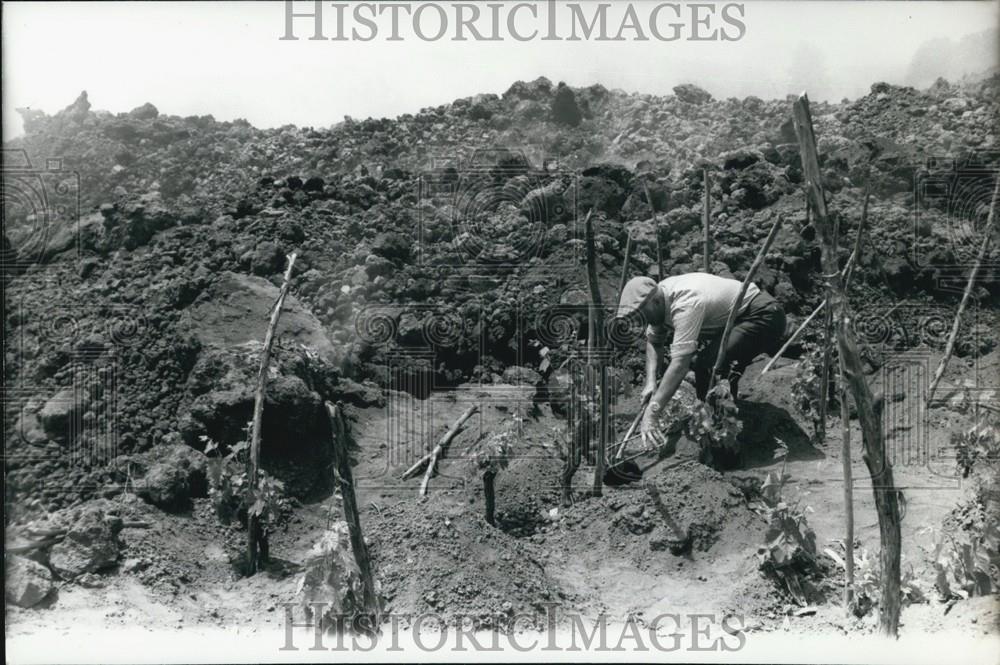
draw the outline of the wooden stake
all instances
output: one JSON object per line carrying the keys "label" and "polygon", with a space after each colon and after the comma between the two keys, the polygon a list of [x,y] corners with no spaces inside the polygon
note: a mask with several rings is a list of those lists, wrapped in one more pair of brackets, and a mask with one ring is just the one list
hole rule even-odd
{"label": "wooden stake", "polygon": [[860,255],[863,239],[863,235],[866,227],[871,193],[871,183],[870,179],[866,183],[866,188],[861,218],[859,224],[854,246],[843,272],[844,276],[844,289],[846,293],[853,276],[853,269],[856,262],[860,260]]}
{"label": "wooden stake", "polygon": [[730,309],[726,324],[721,338],[717,355],[710,379],[708,390],[711,391],[715,384],[716,378],[722,367],[725,357],[728,340],[738,312],[741,308],[744,295],[756,272],[764,260],[766,254],[774,240],[783,220],[782,214],[778,214],[764,243],[742,282],[740,289],[734,302]]}
{"label": "wooden stake", "polygon": [[894,483],[892,467],[885,450],[880,412],[876,407],[871,391],[865,381],[839,272],[832,225],[828,217],[820,175],[815,139],[807,95],[803,93],[793,105],[793,118],[800,146],[803,170],[807,185],[807,191],[816,214],[816,229],[821,242],[822,269],[831,281],[831,301],[838,342],[838,349],[843,359],[845,377],[858,412],[863,441],[863,457],[871,478],[881,540],[880,564],[881,572],[880,632],[891,637],[897,637],[901,603],[900,586],[900,554],[901,546],[899,502],[900,494]]}
{"label": "wooden stake", "polygon": [[953,352],[961,322],[961,318],[966,307],[979,270],[984,259],[990,242],[992,229],[995,218],[995,207],[998,194],[1000,190],[1000,178],[998,178],[994,190],[987,222],[984,231],[984,238],[964,291],[946,346],[945,354],[935,371],[927,396],[926,403],[929,408],[936,390]]}
{"label": "wooden stake", "polygon": [[[283,305],[291,284],[291,274],[298,253],[294,252],[286,258],[288,262],[280,292],[272,309],[260,358],[260,363],[256,386],[249,460],[248,481],[254,489],[259,486],[258,474],[260,461],[261,426],[266,382],[272,346],[277,325]],[[258,516],[251,514],[248,518],[247,553],[248,575],[254,575],[258,569],[258,545],[267,546],[262,540],[266,537],[261,528]]]}
{"label": "wooden stake", "polygon": [[710,226],[710,212],[711,208],[710,191],[710,177],[707,169],[703,169],[703,176],[704,195],[703,218],[703,252],[704,256],[703,267],[703,272],[710,273],[712,264],[711,257],[712,252]]}
{"label": "wooden stake", "polygon": [[598,444],[595,469],[593,494],[600,497],[603,491],[604,457],[607,446],[607,426],[608,422],[606,372],[604,365],[603,354],[600,354],[599,365],[596,375],[594,365],[595,351],[603,348],[603,309],[596,269],[596,250],[594,244],[594,234],[589,211],[585,221],[588,283],[591,296],[591,305],[588,311],[589,332],[588,339],[588,396],[593,399],[598,376],[601,382],[600,397],[600,418]]}
{"label": "wooden stake", "polygon": [[[826,420],[829,397],[830,366],[832,360],[833,332],[833,323],[832,310],[828,307],[824,313],[824,327],[823,354],[820,372],[819,398],[818,413],[815,422],[816,429],[814,435],[817,443],[825,443],[826,435]],[[827,301],[830,299],[828,286]]]}
{"label": "wooden stake", "polygon": [[801,324],[774,356],[770,360],[765,366],[761,372],[760,377],[769,371],[777,360],[782,357],[789,347],[793,344],[808,325],[826,306],[827,300],[823,300],[805,320]]}
{"label": "wooden stake", "polygon": [[348,528],[352,551],[362,579],[364,608],[373,620],[373,626],[377,626],[380,609],[374,583],[373,567],[368,549],[363,537],[360,518],[349,459],[350,431],[341,407],[325,402],[328,418],[331,426],[334,462],[343,502],[344,515]]}
{"label": "wooden stake", "polygon": [[492,471],[487,471],[483,473],[485,512],[485,518],[488,524],[495,526],[495,477],[496,473]]}
{"label": "wooden stake", "polygon": [[[849,286],[853,273],[853,268],[860,255],[863,234],[866,226],[871,189],[870,182],[866,189],[862,213],[853,250],[845,265],[843,272],[844,276],[844,285],[845,293]],[[774,364],[798,338],[811,321],[823,310],[828,301],[824,299],[800,325],[778,351],[765,366],[761,372],[760,376],[764,375],[772,368]]]}
{"label": "wooden stake", "polygon": [[603,481],[605,473],[605,457],[608,446],[609,422],[607,366],[603,352],[599,357],[597,370],[600,383],[600,415],[598,445],[595,457],[595,468],[593,486],[593,495],[599,497],[603,495]]}
{"label": "wooden stake", "polygon": [[601,337],[603,330],[603,308],[598,279],[596,263],[596,252],[593,225],[591,221],[593,209],[587,213],[584,223],[585,227],[586,259],[588,283],[591,299],[590,311],[595,315],[589,320],[592,328],[589,332],[595,348],[602,346]]}
{"label": "wooden stake", "polygon": [[843,598],[845,611],[850,613],[853,600],[854,568],[854,520],[852,454],[849,412],[843,360],[842,355],[839,359],[839,380],[840,388],[839,393],[842,430],[842,447],[841,454],[844,488],[845,520],[845,584]]}
{"label": "wooden stake", "polygon": [[467,420],[473,416],[478,410],[478,405],[472,405],[465,411],[445,434],[441,438],[428,456],[427,467],[420,488],[420,497],[426,496],[428,486],[430,478],[434,474],[437,461],[451,441],[459,432]]}
{"label": "wooden stake", "polygon": [[623,291],[628,278],[628,272],[632,246],[632,239],[630,233],[627,238],[627,241],[624,259],[617,297],[620,300]]}
{"label": "wooden stake", "polygon": [[662,247],[657,215],[657,211],[647,184],[644,179],[643,186],[647,201],[653,213],[653,225],[655,237],[656,249],[656,258],[658,270],[657,281],[662,281],[665,277],[664,273]]}

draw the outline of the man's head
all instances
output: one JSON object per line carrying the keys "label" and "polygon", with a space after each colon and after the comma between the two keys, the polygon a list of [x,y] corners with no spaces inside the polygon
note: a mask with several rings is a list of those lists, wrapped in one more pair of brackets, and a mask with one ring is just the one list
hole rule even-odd
{"label": "man's head", "polygon": [[615,317],[620,318],[632,316],[637,313],[647,322],[655,322],[662,321],[664,315],[662,297],[655,281],[648,277],[636,277],[629,280],[623,289]]}

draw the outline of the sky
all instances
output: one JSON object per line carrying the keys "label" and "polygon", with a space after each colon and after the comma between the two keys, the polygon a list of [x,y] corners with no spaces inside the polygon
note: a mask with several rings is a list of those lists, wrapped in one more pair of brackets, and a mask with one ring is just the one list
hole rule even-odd
{"label": "sky", "polygon": [[[296,41],[284,40],[286,3],[3,3],[3,138],[13,138],[22,132],[16,108],[27,107],[53,113],[69,104],[85,89],[94,109],[122,112],[151,101],[161,112],[185,116],[211,114],[218,120],[244,118],[260,128],[286,125],[327,127],[349,117],[394,116],[482,92],[502,93],[515,81],[543,77],[577,86],[598,83],[623,90],[667,95],[677,83],[694,82],[718,97],[756,95],[768,99],[806,90],[813,99],[838,100],[865,95],[874,81],[927,85],[940,73],[980,72],[998,63],[995,32],[1000,14],[997,0],[973,2],[743,2],[745,35],[737,41],[541,41],[421,41],[410,33],[401,41],[387,41],[389,14],[379,20],[380,37],[371,41],[310,41],[311,20],[295,19]],[[643,20],[659,2],[632,1]],[[336,17],[327,9],[323,25],[328,37],[336,32]],[[616,27],[625,5],[613,5],[609,23]],[[594,3],[584,0],[580,5],[591,15]],[[311,10],[311,2],[294,11]]]}

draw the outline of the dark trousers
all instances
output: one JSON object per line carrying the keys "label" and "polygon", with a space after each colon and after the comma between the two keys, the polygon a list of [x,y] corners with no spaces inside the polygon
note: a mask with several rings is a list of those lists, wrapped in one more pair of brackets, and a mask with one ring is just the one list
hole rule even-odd
{"label": "dark trousers", "polygon": [[[720,373],[720,378],[728,378],[733,397],[737,398],[739,380],[748,365],[762,353],[774,354],[780,349],[785,331],[786,317],[782,307],[766,292],[761,291],[751,302],[746,312],[737,318],[730,333]],[[701,343],[694,362],[696,395],[704,402],[708,390],[711,373],[717,357],[722,335],[721,331]]]}

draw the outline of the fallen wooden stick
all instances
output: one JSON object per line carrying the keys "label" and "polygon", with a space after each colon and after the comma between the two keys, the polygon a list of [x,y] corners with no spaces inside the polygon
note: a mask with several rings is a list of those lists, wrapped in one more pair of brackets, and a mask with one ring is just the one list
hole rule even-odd
{"label": "fallen wooden stick", "polygon": [[429,481],[435,470],[436,463],[445,448],[458,433],[466,421],[474,415],[478,410],[478,405],[471,405],[459,418],[439,441],[431,452],[428,457],[427,468],[420,489],[420,496],[425,496],[427,491]]}
{"label": "fallen wooden stick", "polygon": [[[65,536],[69,530],[68,528],[34,529],[29,527],[26,531],[34,537],[52,537]],[[123,521],[122,528],[138,528],[143,529],[151,527],[151,523],[144,521]]]}
{"label": "fallen wooden stick", "polygon": [[18,545],[14,545],[5,547],[4,552],[10,554],[14,554],[28,552],[37,549],[46,547],[57,544],[63,540],[63,537],[58,537],[50,539]]}
{"label": "fallen wooden stick", "polygon": [[960,326],[962,316],[966,307],[979,270],[984,259],[991,237],[991,233],[995,218],[995,207],[998,194],[1000,190],[1000,178],[998,178],[995,186],[988,219],[984,231],[984,238],[967,283],[946,344],[945,354],[935,371],[927,396],[926,403],[928,409],[932,401],[937,387],[941,379],[953,352]]}
{"label": "fallen wooden stick", "polygon": [[766,254],[774,240],[783,220],[782,214],[778,214],[774,223],[765,241],[753,263],[750,267],[742,283],[736,298],[730,309],[726,324],[721,338],[717,355],[710,378],[708,390],[711,391],[715,384],[717,375],[721,369],[726,353],[726,348],[730,334],[747,289],[759,267],[763,262]]}

